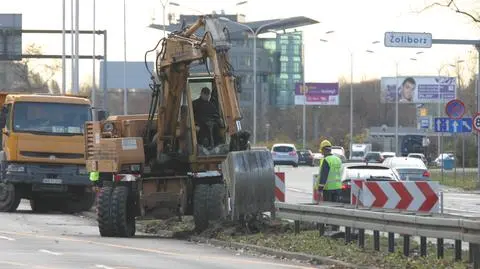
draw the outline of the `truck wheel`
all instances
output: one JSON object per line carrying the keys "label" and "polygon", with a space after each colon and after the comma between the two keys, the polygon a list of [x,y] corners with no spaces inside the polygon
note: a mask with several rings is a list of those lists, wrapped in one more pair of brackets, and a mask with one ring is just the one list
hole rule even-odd
{"label": "truck wheel", "polygon": [[20,203],[21,199],[20,193],[17,188],[13,184],[9,183],[0,183],[0,212],[12,212],[16,211]]}
{"label": "truck wheel", "polygon": [[112,187],[102,187],[99,192],[97,208],[97,219],[100,235],[103,237],[111,237],[115,235],[115,232],[113,228],[113,220],[111,212]]}
{"label": "truck wheel", "polygon": [[38,213],[45,213],[50,211],[51,209],[52,211],[52,205],[50,200],[38,198],[34,198],[36,199],[30,199],[30,205],[33,212]]}
{"label": "truck wheel", "polygon": [[225,200],[225,188],[223,184],[201,184],[195,186],[194,194],[193,211],[196,232],[201,232],[207,229],[209,225],[210,221],[215,221],[220,220],[225,218],[226,211]]}
{"label": "truck wheel", "polygon": [[112,195],[112,203],[111,210],[113,225],[115,231],[115,235],[121,237],[129,237],[134,236],[136,231],[136,227],[134,211],[134,206],[133,202],[129,197],[129,188],[125,186],[118,186],[114,188]]}

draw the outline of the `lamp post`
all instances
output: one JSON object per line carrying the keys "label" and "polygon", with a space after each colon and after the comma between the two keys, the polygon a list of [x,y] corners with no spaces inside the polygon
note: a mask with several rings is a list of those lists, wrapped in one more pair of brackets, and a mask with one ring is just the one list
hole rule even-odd
{"label": "lamp post", "polygon": [[256,129],[257,123],[257,93],[256,74],[257,70],[256,63],[256,37],[260,32],[264,28],[275,24],[289,19],[282,19],[276,20],[272,22],[264,24],[260,26],[254,31],[250,26],[237,22],[233,21],[228,18],[224,17],[218,18],[223,21],[235,24],[243,27],[248,29],[252,33],[253,37],[253,94],[253,144],[255,145],[257,140],[256,139],[257,133]]}
{"label": "lamp post", "polygon": [[164,38],[166,38],[166,15],[165,13],[167,4],[168,5],[177,6],[181,6],[177,3],[173,2],[169,2],[169,0],[165,1],[165,3],[162,1],[159,2],[161,3],[163,10],[163,26]]}

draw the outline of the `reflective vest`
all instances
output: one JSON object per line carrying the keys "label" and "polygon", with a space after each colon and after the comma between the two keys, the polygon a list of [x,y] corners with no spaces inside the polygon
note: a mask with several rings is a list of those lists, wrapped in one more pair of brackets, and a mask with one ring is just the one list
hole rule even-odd
{"label": "reflective vest", "polygon": [[340,158],[334,155],[330,155],[326,157],[321,159],[320,164],[320,170],[324,161],[326,160],[329,165],[329,173],[327,179],[327,181],[324,187],[324,190],[337,190],[342,188],[341,179],[341,170],[342,162]]}
{"label": "reflective vest", "polygon": [[90,181],[94,182],[99,180],[99,172],[90,172],[89,176],[90,180]]}

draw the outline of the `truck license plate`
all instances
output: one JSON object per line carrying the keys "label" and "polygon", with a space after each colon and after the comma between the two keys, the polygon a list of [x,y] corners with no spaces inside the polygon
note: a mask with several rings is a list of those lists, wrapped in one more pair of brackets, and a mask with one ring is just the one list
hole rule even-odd
{"label": "truck license plate", "polygon": [[44,180],[43,178],[43,183],[50,184],[62,184],[63,180],[62,182],[62,179],[57,179],[45,178]]}

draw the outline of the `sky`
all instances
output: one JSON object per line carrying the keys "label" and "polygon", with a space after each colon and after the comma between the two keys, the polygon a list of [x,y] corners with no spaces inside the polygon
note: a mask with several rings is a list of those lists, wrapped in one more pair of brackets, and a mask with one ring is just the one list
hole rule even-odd
{"label": "sky", "polygon": [[[165,13],[186,14],[198,14],[224,11],[228,14],[235,13],[245,14],[247,21],[264,20],[297,16],[306,16],[321,22],[319,24],[298,28],[304,31],[304,40],[306,64],[305,75],[307,82],[337,82],[341,77],[349,81],[352,70],[354,81],[385,76],[406,75],[438,75],[440,68],[445,76],[449,71],[452,76],[455,71],[447,64],[454,64],[457,59],[464,60],[460,68],[465,70],[474,68],[468,59],[472,57],[478,57],[471,46],[449,45],[435,45],[427,49],[399,48],[388,48],[382,45],[385,31],[428,32],[438,39],[478,39],[480,35],[480,25],[476,25],[466,16],[459,15],[447,8],[437,7],[418,12],[435,0],[324,0],[320,1],[304,0],[289,1],[283,0],[250,0],[245,4],[237,6],[238,1],[222,0],[199,1],[195,0],[174,0],[179,6],[166,5]],[[126,0],[126,51],[127,61],[143,61],[145,52],[153,47],[163,35],[163,31],[147,28],[150,23],[162,24],[162,0]],[[17,0],[2,2],[2,13],[23,13],[23,29],[62,29],[62,0]],[[95,25],[97,30],[108,30],[108,61],[124,61],[124,23],[123,0],[97,0]],[[44,54],[62,54],[62,35],[32,34],[23,34],[23,48],[32,43],[42,46]],[[93,30],[93,0],[82,0],[80,4],[80,30]],[[92,60],[80,60],[80,81],[91,83],[93,66]],[[92,55],[93,50],[93,40],[91,35],[80,35],[80,54]],[[469,11],[475,10],[480,12],[480,0],[457,0],[459,6]],[[97,55],[103,54],[103,36],[97,36],[95,44]],[[71,29],[70,1],[66,1],[66,28]],[[70,85],[71,66],[67,64],[67,85]],[[66,52],[70,54],[70,36],[67,36]],[[96,67],[98,84],[99,65],[97,61]],[[56,79],[61,83],[61,71]],[[375,53],[366,53],[367,48]],[[313,8],[312,3],[316,3],[317,7]],[[382,41],[373,45],[373,41]],[[335,33],[326,34],[327,30]],[[320,39],[329,40],[323,43]]]}

